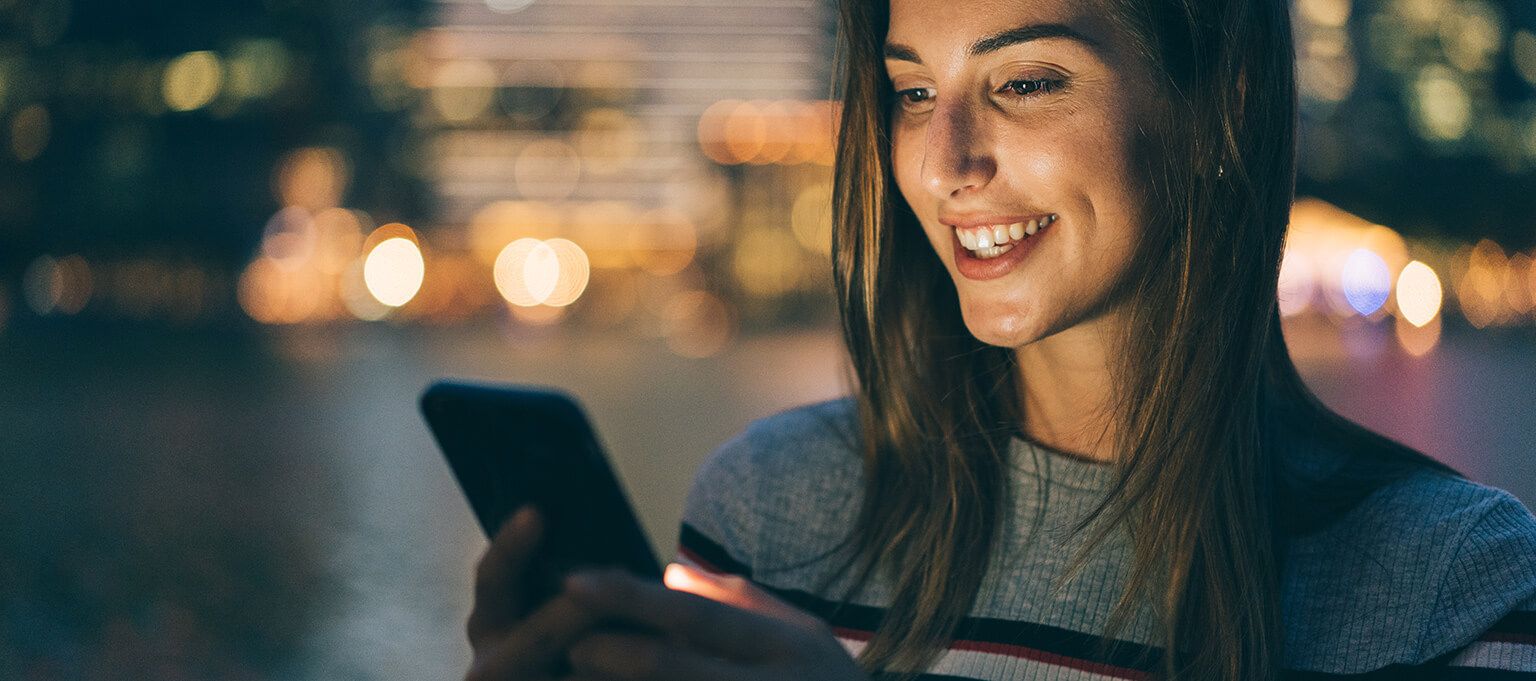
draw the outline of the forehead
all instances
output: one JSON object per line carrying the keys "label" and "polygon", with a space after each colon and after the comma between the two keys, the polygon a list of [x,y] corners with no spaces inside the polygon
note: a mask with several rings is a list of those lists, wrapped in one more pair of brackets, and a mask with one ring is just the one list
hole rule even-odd
{"label": "forehead", "polygon": [[981,39],[1018,28],[1039,25],[1061,25],[1101,45],[1112,44],[1111,25],[1105,18],[1103,0],[890,0],[890,16],[886,43],[912,47],[925,57],[965,57],[967,49]]}

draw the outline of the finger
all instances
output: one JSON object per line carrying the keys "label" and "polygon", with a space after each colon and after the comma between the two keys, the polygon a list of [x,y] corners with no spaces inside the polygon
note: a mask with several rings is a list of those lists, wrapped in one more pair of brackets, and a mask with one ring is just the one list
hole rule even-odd
{"label": "finger", "polygon": [[768,592],[761,589],[745,578],[738,575],[718,575],[680,563],[671,563],[665,570],[664,583],[670,589],[692,593],[723,603],[785,621],[792,624],[809,625],[814,616],[787,603]]}
{"label": "finger", "polygon": [[491,643],[487,652],[477,656],[469,677],[470,681],[515,678],[543,678],[553,663],[566,653],[567,648],[584,633],[597,623],[597,615],[566,594],[560,594],[549,600],[531,614],[508,635]]}
{"label": "finger", "polygon": [[568,652],[572,668],[578,674],[629,681],[715,681],[746,678],[748,671],[740,666],[687,649],[669,645],[657,637],[600,631],[591,633],[574,642]]}
{"label": "finger", "polygon": [[659,582],[642,580],[623,571],[611,569],[573,573],[566,581],[566,589],[569,594],[600,617],[621,619],[648,625],[674,635],[679,635],[709,651],[738,659],[757,660],[783,649],[785,624],[770,617],[711,600],[696,594],[669,589]]}
{"label": "finger", "polygon": [[498,531],[477,565],[474,589],[474,605],[467,623],[467,633],[472,644],[477,644],[483,638],[505,629],[523,614],[526,565],[542,535],[542,519],[532,506],[524,506],[511,516]]}

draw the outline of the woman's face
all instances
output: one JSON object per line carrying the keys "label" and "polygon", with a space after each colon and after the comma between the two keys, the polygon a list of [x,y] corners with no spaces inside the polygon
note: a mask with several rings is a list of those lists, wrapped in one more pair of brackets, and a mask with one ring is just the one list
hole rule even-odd
{"label": "woman's face", "polygon": [[1096,2],[1081,0],[892,0],[885,65],[897,95],[891,111],[892,159],[896,184],[955,283],[966,325],[979,340],[995,346],[1019,347],[1105,315],[1120,301],[1110,299],[1126,276],[1143,223],[1145,183],[1136,130],[1151,123],[1158,96],[1149,67],[1131,58]]}

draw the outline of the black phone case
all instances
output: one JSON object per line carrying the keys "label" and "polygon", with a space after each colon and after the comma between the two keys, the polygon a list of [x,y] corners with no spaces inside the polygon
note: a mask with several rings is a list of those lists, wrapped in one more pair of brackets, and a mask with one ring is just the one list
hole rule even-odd
{"label": "black phone case", "polygon": [[564,573],[577,567],[617,565],[645,578],[662,579],[661,567],[585,415],[573,398],[558,390],[533,386],[499,386],[446,381],[433,384],[422,394],[421,409],[481,527],[489,538],[516,509],[530,503],[539,509],[546,523],[542,541],[532,560],[528,577],[530,610],[556,593]]}

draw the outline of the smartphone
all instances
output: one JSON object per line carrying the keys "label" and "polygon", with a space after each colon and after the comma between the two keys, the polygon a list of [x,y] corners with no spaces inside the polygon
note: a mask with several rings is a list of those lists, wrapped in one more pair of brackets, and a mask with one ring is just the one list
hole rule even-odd
{"label": "smartphone", "polygon": [[564,573],[577,567],[619,566],[647,579],[662,580],[661,566],[585,414],[573,397],[554,388],[522,385],[493,385],[443,380],[431,385],[420,398],[422,413],[484,533],[490,538],[513,512],[529,503],[538,508],[545,522],[542,540],[529,563],[527,603],[530,611],[557,593]]}

